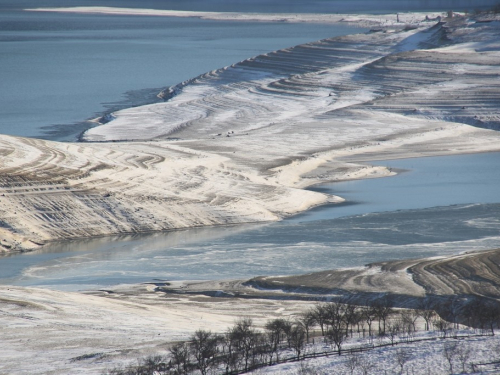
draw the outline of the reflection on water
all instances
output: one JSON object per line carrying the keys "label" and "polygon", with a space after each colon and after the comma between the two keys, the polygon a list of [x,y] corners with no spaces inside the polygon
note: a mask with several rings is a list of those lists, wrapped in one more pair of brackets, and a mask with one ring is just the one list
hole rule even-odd
{"label": "reflection on water", "polygon": [[[154,258],[154,252],[159,251],[163,253],[165,249],[170,249],[166,255],[173,258],[189,254],[194,256],[202,250],[186,250],[186,248],[194,243],[203,243],[217,240],[219,238],[234,235],[240,232],[263,225],[261,224],[250,224],[234,226],[195,228],[162,233],[123,235],[68,241],[55,242],[41,249],[20,255],[16,254],[8,255],[0,259],[0,268],[1,282],[5,284],[16,283],[16,277],[23,273],[25,279],[33,278],[34,283],[42,283],[46,273],[54,274],[63,270],[73,269],[77,266],[102,264],[104,269],[114,263],[122,265],[130,261],[134,261],[145,257]],[[126,274],[125,269],[120,270],[120,266],[112,266],[106,274],[113,269],[114,274]],[[82,271],[85,275],[87,269]],[[147,269],[141,271],[148,273]],[[128,277],[134,277],[131,273]]]}
{"label": "reflection on water", "polygon": [[94,289],[122,283],[150,282],[156,279],[177,280],[246,278],[258,275],[298,274],[325,269],[361,266],[368,263],[387,260],[452,254],[467,251],[500,247],[500,194],[496,193],[500,182],[500,153],[391,161],[378,164],[410,170],[395,177],[373,180],[355,181],[318,187],[348,198],[352,204],[325,207],[276,223],[240,226],[195,229],[150,235],[127,236],[57,243],[34,253],[3,258],[0,262],[1,283],[31,286],[40,286],[68,290]]}

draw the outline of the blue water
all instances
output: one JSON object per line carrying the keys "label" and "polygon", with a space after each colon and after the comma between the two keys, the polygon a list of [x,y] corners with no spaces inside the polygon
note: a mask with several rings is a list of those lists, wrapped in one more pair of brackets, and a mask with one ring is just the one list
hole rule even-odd
{"label": "blue water", "polygon": [[371,180],[366,182],[350,181],[317,186],[313,190],[341,196],[347,200],[346,204],[337,207],[332,212],[319,209],[310,211],[291,219],[293,221],[317,220],[321,218],[330,219],[336,217],[352,215],[361,215],[374,212],[403,210],[473,203],[479,203],[483,204],[500,202],[500,160],[497,153],[484,153],[475,155],[462,155],[439,157],[410,159],[374,162],[375,164],[389,167],[399,172],[397,176]]}
{"label": "blue water", "polygon": [[394,177],[332,184],[319,188],[330,193],[340,194],[349,200],[346,205],[322,207],[277,223],[227,227],[196,229],[149,235],[93,239],[60,243],[32,253],[2,258],[0,265],[1,283],[29,286],[39,286],[67,290],[95,289],[125,283],[151,282],[155,280],[189,280],[247,278],[259,275],[289,275],[329,269],[363,266],[368,263],[399,259],[455,254],[466,251],[495,248],[500,246],[500,153],[470,155],[389,161],[378,163],[408,170]]}
{"label": "blue water", "polygon": [[[91,125],[84,120],[97,117],[106,111],[155,101],[160,90],[211,70],[223,67],[256,55],[324,38],[366,31],[350,27],[314,24],[224,22],[163,17],[88,15],[27,12],[18,9],[0,11],[0,133],[58,140],[75,140],[79,134]],[[24,2],[31,7],[43,6],[38,2]]]}
{"label": "blue water", "polygon": [[86,121],[116,109],[154,102],[156,94],[162,89],[211,70],[223,67],[255,55],[329,37],[365,31],[341,26],[313,24],[223,22],[156,17],[63,14],[26,12],[22,9],[41,7],[98,6],[209,11],[258,12],[349,13],[357,12],[390,13],[418,10],[422,11],[475,9],[494,5],[497,0],[350,0],[142,0],[15,0],[1,0],[0,6],[0,133],[60,140],[76,140],[78,135],[92,125]]}

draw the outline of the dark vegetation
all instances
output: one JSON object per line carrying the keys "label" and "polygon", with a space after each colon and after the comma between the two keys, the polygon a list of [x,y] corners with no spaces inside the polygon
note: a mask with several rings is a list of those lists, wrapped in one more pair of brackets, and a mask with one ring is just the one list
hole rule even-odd
{"label": "dark vegetation", "polygon": [[[250,318],[241,318],[223,334],[202,330],[196,331],[187,342],[175,343],[170,347],[166,356],[150,356],[126,368],[116,368],[106,373],[110,375],[156,375],[221,374],[232,375],[241,374],[259,368],[285,362],[290,362],[322,356],[350,354],[346,364],[363,372],[364,364],[369,374],[369,366],[356,353],[372,350],[377,347],[393,346],[401,342],[407,343],[429,339],[416,339],[414,335],[419,326],[427,330],[435,330],[441,338],[465,338],[456,334],[460,324],[480,330],[480,334],[494,335],[495,329],[500,327],[500,305],[498,301],[476,297],[460,301],[456,299],[437,302],[430,299],[423,299],[418,309],[393,309],[390,296],[385,296],[367,306],[361,306],[339,302],[319,303],[294,319],[275,318],[268,321],[263,330],[258,330]],[[465,346],[446,342],[443,348],[443,355],[449,364],[451,373],[455,370],[453,366],[459,359],[464,371],[470,357],[470,351]],[[411,358],[411,353],[402,347],[395,353],[395,359],[402,372],[405,365]],[[344,345],[349,338],[369,338],[367,345],[345,349]],[[307,344],[316,341],[326,344],[321,352],[305,352]],[[385,343],[374,344],[374,337],[385,338]]]}
{"label": "dark vegetation", "polygon": [[500,2],[495,5],[489,8],[490,9],[485,9],[477,8],[473,10],[470,13],[468,10],[464,10],[466,14],[471,13],[474,15],[494,14],[499,14],[500,12]]}

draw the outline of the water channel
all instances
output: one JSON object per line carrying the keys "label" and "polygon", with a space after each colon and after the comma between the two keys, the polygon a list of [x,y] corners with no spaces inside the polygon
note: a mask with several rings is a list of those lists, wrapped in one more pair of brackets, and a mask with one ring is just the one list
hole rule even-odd
{"label": "water channel", "polygon": [[345,204],[320,207],[280,222],[239,226],[194,229],[146,235],[112,237],[56,243],[31,253],[0,258],[0,283],[66,290],[100,289],[114,285],[165,280],[190,280],[246,278],[258,275],[275,275],[298,274],[327,269],[362,266],[368,263],[387,260],[452,254],[468,251],[500,247],[500,153],[479,154],[373,162],[401,171],[397,176],[379,179],[353,181],[317,186],[312,189],[342,196],[347,199]]}

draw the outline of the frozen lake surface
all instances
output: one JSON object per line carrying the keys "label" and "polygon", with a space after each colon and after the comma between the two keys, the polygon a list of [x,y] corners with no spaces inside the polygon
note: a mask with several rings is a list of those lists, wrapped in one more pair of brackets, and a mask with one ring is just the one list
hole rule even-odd
{"label": "frozen lake surface", "polygon": [[494,248],[500,246],[500,153],[479,154],[376,162],[394,168],[407,170],[394,177],[338,183],[315,188],[345,197],[348,203],[338,206],[321,207],[281,222],[243,226],[194,229],[168,233],[84,240],[55,244],[36,252],[3,258],[0,264],[1,283],[28,286],[40,286],[65,290],[95,289],[123,283],[151,282],[155,280],[191,280],[244,278],[259,275],[274,275],[297,274],[328,269],[363,266],[367,263],[397,259],[453,254],[466,251]]}

